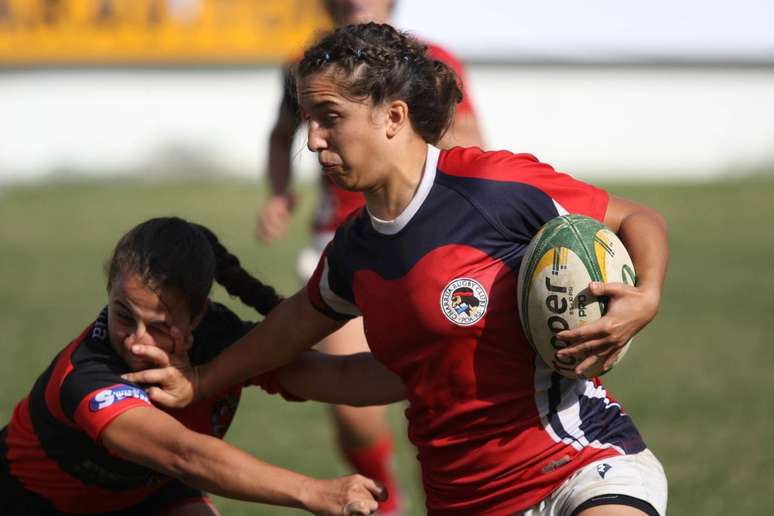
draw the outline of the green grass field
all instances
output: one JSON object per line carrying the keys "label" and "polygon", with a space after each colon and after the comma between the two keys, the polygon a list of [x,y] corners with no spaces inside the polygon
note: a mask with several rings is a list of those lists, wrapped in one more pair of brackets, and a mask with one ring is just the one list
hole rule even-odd
{"label": "green grass field", "polygon": [[[770,443],[774,421],[774,376],[766,371],[774,362],[774,232],[766,226],[774,216],[774,176],[764,176],[731,183],[648,185],[607,185],[612,193],[637,200],[661,210],[669,221],[672,259],[660,316],[637,338],[625,362],[606,378],[606,383],[633,416],[648,443],[664,464],[670,481],[670,515],[770,515],[774,507],[774,444]],[[102,265],[118,237],[131,226],[151,216],[175,214],[209,225],[252,272],[289,294],[294,288],[295,254],[303,244],[312,194],[307,194],[291,237],[267,249],[252,238],[256,209],[263,197],[257,184],[233,180],[179,184],[124,181],[50,184],[0,190],[0,339],[4,353],[0,365],[0,424],[7,422],[15,405],[58,351],[94,318],[105,299]],[[291,404],[256,391],[247,392],[228,438],[233,443],[270,462],[316,476],[328,477],[346,473],[337,456],[325,407],[314,403]],[[404,436],[401,406],[390,409],[400,446],[399,466],[404,490],[409,496],[411,514],[423,514],[423,500],[413,453]],[[217,499],[223,515],[259,514],[288,515],[295,511]],[[229,301],[246,318],[254,315],[235,301]],[[221,289],[215,298],[227,299]]]}

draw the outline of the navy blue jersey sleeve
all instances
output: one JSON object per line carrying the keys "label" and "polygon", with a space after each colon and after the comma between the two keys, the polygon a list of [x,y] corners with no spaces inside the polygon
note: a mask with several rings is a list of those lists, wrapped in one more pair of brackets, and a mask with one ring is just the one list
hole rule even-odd
{"label": "navy blue jersey sleeve", "polygon": [[352,273],[346,269],[347,264],[346,233],[348,225],[346,224],[338,229],[335,237],[322,254],[315,271],[307,285],[307,293],[313,306],[323,314],[335,320],[347,320],[359,316],[360,312],[355,303],[352,287]]}

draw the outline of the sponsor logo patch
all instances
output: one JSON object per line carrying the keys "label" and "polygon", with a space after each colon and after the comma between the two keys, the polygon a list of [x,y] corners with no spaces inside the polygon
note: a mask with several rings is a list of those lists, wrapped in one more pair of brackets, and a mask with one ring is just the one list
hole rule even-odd
{"label": "sponsor logo patch", "polygon": [[124,384],[105,389],[98,392],[93,396],[89,403],[89,407],[90,411],[95,412],[99,411],[120,402],[124,400],[133,398],[141,400],[150,405],[149,399],[144,390],[134,386]]}
{"label": "sponsor logo patch", "polygon": [[447,284],[441,294],[440,305],[442,312],[447,319],[458,326],[469,326],[474,324],[485,315],[488,305],[488,294],[479,282],[469,278],[456,278]]}

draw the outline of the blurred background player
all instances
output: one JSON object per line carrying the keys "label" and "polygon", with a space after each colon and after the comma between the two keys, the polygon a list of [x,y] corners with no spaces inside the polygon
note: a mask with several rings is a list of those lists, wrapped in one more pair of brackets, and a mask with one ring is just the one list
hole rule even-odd
{"label": "blurred background player", "polygon": [[[177,515],[217,515],[205,491],[240,499],[303,508],[311,512],[330,515],[367,513],[377,507],[368,489],[379,491],[373,481],[357,476],[321,481],[268,464],[222,441],[239,405],[242,386],[233,387],[182,410],[167,413],[151,405],[145,390],[122,379],[121,374],[149,366],[132,355],[131,348],[140,344],[160,352],[182,351],[195,363],[210,360],[252,327],[223,305],[208,300],[213,277],[233,295],[265,315],[281,300],[273,290],[248,274],[211,231],[178,218],[156,218],[136,226],[119,241],[107,267],[108,305],[101,310],[95,321],[59,353],[15,410],[9,424],[0,431],[0,514],[8,516],[95,513],[126,516],[152,514]],[[250,383],[266,383],[259,377]]]}
{"label": "blurred background player", "polygon": [[[380,508],[383,513],[394,511],[399,507],[398,492],[392,470],[393,441],[385,415],[385,407],[356,407],[333,405],[332,412],[338,435],[338,443],[346,460],[357,472],[383,482],[392,494],[389,501]],[[291,188],[291,169],[290,156],[295,134],[300,124],[298,109],[287,87],[288,70],[284,69],[285,86],[279,112],[270,136],[268,170],[271,194],[258,215],[257,235],[262,241],[269,243],[285,235],[295,207],[295,198]],[[298,260],[297,269],[300,280],[305,283],[312,274],[323,250],[332,238],[337,227],[355,210],[363,206],[365,202],[362,193],[346,191],[337,187],[326,177],[321,175],[319,203],[313,224],[311,242],[302,252]],[[466,77],[462,64],[450,53],[438,46],[426,42],[429,56],[449,65],[459,77],[463,91],[463,100],[458,106],[451,126],[439,144],[442,149],[457,146],[483,146],[483,140],[472,102],[466,88]],[[328,0],[323,3],[336,27],[372,21],[389,24],[395,5],[395,0]],[[321,342],[321,348],[329,354],[350,354],[368,349],[361,319],[357,318]]]}

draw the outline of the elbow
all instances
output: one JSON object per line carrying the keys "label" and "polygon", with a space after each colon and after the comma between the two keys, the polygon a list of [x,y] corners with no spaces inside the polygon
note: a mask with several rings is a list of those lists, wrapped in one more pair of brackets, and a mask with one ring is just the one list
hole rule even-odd
{"label": "elbow", "polygon": [[665,234],[667,233],[667,222],[665,217],[658,211],[647,206],[635,204],[631,210],[620,219],[619,227],[626,225],[632,224],[632,227],[641,227],[643,223],[644,223],[661,231]]}
{"label": "elbow", "polygon": [[652,208],[648,208],[649,215],[656,225],[662,229],[665,234],[668,230],[668,227],[666,219],[660,212]]}

